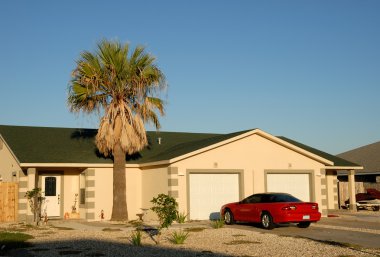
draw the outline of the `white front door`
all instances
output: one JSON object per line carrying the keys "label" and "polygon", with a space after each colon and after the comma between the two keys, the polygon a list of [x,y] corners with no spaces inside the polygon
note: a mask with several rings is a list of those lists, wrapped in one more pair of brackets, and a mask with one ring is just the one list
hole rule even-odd
{"label": "white front door", "polygon": [[42,209],[42,213],[43,215],[46,211],[47,216],[52,217],[62,216],[61,215],[60,211],[61,207],[61,176],[57,175],[43,175],[42,178],[42,193],[45,198],[44,204],[43,204]]}

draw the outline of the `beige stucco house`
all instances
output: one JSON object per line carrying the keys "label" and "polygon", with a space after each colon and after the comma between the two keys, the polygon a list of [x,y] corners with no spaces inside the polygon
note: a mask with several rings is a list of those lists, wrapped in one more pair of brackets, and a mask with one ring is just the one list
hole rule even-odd
{"label": "beige stucco house", "polygon": [[[137,214],[145,213],[144,218],[149,219],[154,217],[150,210],[152,198],[163,192],[175,197],[179,204],[179,211],[188,214],[189,219],[206,219],[217,217],[220,206],[225,203],[242,199],[254,193],[265,192],[288,192],[305,201],[313,201],[317,202],[323,215],[327,215],[329,209],[338,209],[337,182],[337,171],[346,170],[351,174],[351,182],[354,191],[354,174],[361,166],[283,137],[274,136],[259,129],[254,129],[228,134],[215,134],[160,132],[148,132],[149,146],[138,154],[127,156],[126,174],[128,211],[130,219],[135,219]],[[74,205],[81,218],[89,220],[100,220],[102,210],[105,218],[109,220],[112,208],[112,160],[99,154],[94,143],[94,138],[97,131],[93,129],[81,129],[11,126],[0,126],[0,176],[3,181],[19,181],[19,220],[25,220],[30,214],[24,192],[40,186],[46,197],[44,208],[50,217],[62,218],[71,212]]]}

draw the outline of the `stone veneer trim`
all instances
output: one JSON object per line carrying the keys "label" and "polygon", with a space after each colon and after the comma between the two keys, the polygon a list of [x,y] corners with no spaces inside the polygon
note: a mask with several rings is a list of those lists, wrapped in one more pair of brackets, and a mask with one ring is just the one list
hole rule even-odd
{"label": "stone veneer trim", "polygon": [[172,190],[168,192],[169,196],[176,198],[178,198],[179,192],[178,194],[178,190]]}
{"label": "stone veneer trim", "polygon": [[95,207],[95,202],[86,202],[85,206],[86,206],[87,209],[94,209]]}
{"label": "stone veneer trim", "polygon": [[94,198],[95,196],[95,191],[86,191],[85,194],[85,198]]}
{"label": "stone veneer trim", "polygon": [[174,186],[178,186],[178,179],[170,179],[169,177],[168,181],[168,185],[169,187]]}
{"label": "stone veneer trim", "polygon": [[168,170],[168,175],[177,175],[178,173],[178,168],[176,167],[169,167]]}
{"label": "stone veneer trim", "polygon": [[95,198],[95,193],[94,189],[88,190],[89,187],[95,187],[95,170],[93,169],[89,169],[85,171],[85,202],[84,207],[85,205],[86,214],[85,216],[86,220],[93,220],[95,219],[95,215],[94,211],[95,207],[95,202],[91,201],[90,203],[88,200],[88,199],[93,198]]}
{"label": "stone veneer trim", "polygon": [[18,206],[18,210],[19,212],[23,210],[27,210],[27,205],[28,207],[27,203],[19,203]]}
{"label": "stone veneer trim", "polygon": [[95,213],[86,213],[86,219],[89,220],[94,220],[95,218]]}
{"label": "stone veneer trim", "polygon": [[19,188],[27,188],[28,186],[28,182],[26,181],[19,181]]}
{"label": "stone veneer trim", "polygon": [[95,187],[95,180],[86,180],[85,184],[86,188],[89,187]]}
{"label": "stone veneer trim", "polygon": [[86,176],[95,176],[95,170],[93,169],[88,169],[86,172]]}

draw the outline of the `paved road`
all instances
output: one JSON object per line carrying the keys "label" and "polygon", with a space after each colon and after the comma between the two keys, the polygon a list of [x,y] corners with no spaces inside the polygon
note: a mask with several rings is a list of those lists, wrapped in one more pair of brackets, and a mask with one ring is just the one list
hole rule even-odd
{"label": "paved road", "polygon": [[293,224],[287,225],[282,225],[272,230],[263,230],[260,226],[251,224],[241,224],[233,225],[234,228],[246,229],[264,233],[270,233],[285,236],[290,236],[307,238],[320,241],[326,241],[340,243],[345,245],[356,246],[367,248],[375,248],[380,249],[380,222],[376,222],[346,218],[322,218],[320,222],[313,224],[308,229],[302,229]]}

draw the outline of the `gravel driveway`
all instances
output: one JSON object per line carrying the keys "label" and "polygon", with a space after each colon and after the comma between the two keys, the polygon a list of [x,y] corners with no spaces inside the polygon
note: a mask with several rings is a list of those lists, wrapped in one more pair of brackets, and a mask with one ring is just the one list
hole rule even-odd
{"label": "gravel driveway", "polygon": [[[253,231],[248,231],[227,227],[215,229],[206,224],[178,225],[164,231],[160,238],[160,242],[157,246],[147,234],[143,234],[142,246],[133,246],[130,241],[131,233],[135,231],[133,227],[122,225],[115,226],[111,224],[94,225],[92,229],[84,224],[78,223],[75,229],[71,229],[73,223],[66,223],[67,228],[63,222],[59,227],[47,226],[39,229],[29,228],[23,232],[34,236],[35,238],[28,241],[34,245],[26,250],[15,251],[10,255],[17,256],[131,256],[135,257],[164,256],[190,256],[194,257],[211,256],[282,256],[316,256],[380,256],[375,250],[363,249],[352,249],[335,245],[327,244],[305,239],[281,236]],[[189,236],[183,245],[177,245],[170,242],[167,238],[176,230],[185,230],[189,230]]]}

